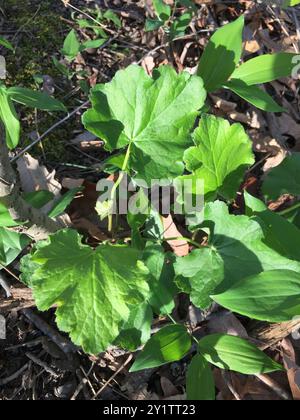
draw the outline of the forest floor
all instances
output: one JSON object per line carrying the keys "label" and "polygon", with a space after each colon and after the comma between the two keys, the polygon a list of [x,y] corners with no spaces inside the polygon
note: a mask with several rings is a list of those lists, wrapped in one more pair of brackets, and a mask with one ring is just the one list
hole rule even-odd
{"label": "forest floor", "polygon": [[[101,164],[107,155],[102,142],[85,132],[80,120],[88,98],[88,89],[98,83],[104,83],[111,80],[116,71],[133,63],[140,63],[150,75],[155,66],[172,62],[177,70],[194,69],[211,34],[219,27],[245,13],[246,19],[244,57],[250,58],[261,53],[284,51],[300,53],[300,7],[287,12],[251,1],[195,1],[199,11],[183,35],[169,45],[163,31],[144,32],[146,19],[153,16],[152,2],[147,0],[73,0],[64,2],[60,0],[0,0],[0,36],[6,36],[16,47],[16,53],[8,52],[0,46],[0,54],[5,55],[7,66],[7,85],[44,89],[58,98],[68,107],[69,115],[63,122],[57,115],[21,108],[20,115],[22,126],[22,137],[17,153],[29,152],[18,161],[18,169],[23,190],[34,183],[44,183],[56,191],[66,191],[73,186],[84,186],[83,194],[68,207],[68,215],[78,230],[88,233],[92,241],[99,241],[103,233],[94,209],[97,197],[96,184],[101,176]],[[66,336],[58,332],[54,319],[54,309],[40,314],[28,299],[23,299],[24,290],[17,281],[19,265],[17,261],[0,273],[12,287],[13,298],[8,298],[0,284],[0,297],[10,309],[3,312],[6,322],[6,339],[0,339],[0,400],[110,399],[133,400],[151,399],[156,400],[185,399],[186,361],[128,375],[128,369],[134,354],[113,348],[97,357],[85,355],[81,350],[73,347]],[[268,84],[267,91],[289,111],[276,116],[258,110],[230,92],[224,90],[210,95],[209,100],[214,114],[243,124],[252,140],[257,162],[245,181],[248,190],[258,196],[262,175],[271,168],[279,164],[290,151],[300,151],[300,107],[299,86],[294,79],[288,78]],[[214,372],[218,391],[218,399],[286,399],[300,395],[300,342],[295,335],[291,336],[291,326],[272,334],[275,339],[270,341],[267,336],[268,328],[259,336],[257,326],[226,312],[211,313],[207,319],[183,297],[177,304],[176,317],[198,326],[200,336],[206,332],[229,332],[241,335],[255,331],[254,337],[261,343],[265,338],[269,355],[284,361],[295,374],[277,373],[266,378],[248,377],[234,373],[223,375],[217,367]],[[74,28],[79,39],[86,42],[96,35],[93,29],[84,23],[88,22],[97,26],[97,36],[105,39],[103,45],[80,53],[72,63],[65,63],[61,52],[65,37]],[[291,197],[285,196],[269,205],[273,209],[284,207]],[[39,142],[34,141],[49,129],[49,133]],[[165,319],[159,318],[154,328],[164,324]],[[107,10],[114,11],[113,15],[104,15]],[[38,168],[32,176],[32,166]],[[236,208],[242,205],[237,198]]]}

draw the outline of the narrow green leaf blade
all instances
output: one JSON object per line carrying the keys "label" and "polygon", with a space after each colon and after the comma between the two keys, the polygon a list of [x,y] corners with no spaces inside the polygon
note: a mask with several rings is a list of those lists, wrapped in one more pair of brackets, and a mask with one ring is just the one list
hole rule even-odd
{"label": "narrow green leaf blade", "polygon": [[237,68],[232,75],[232,79],[239,79],[243,81],[248,85],[254,85],[269,82],[279,78],[291,76],[295,64],[293,60],[296,54],[280,52],[280,53],[261,55],[247,61]]}
{"label": "narrow green leaf blade", "polygon": [[191,337],[186,328],[182,325],[177,324],[165,327],[157,333],[148,341],[143,350],[138,356],[135,362],[129,372],[134,372],[145,369],[157,367],[172,362],[181,360],[188,352],[191,347]]}
{"label": "narrow green leaf blade", "polygon": [[16,102],[29,107],[35,108],[46,111],[62,111],[66,112],[67,110],[63,103],[47,94],[48,93],[38,91],[34,91],[30,89],[19,87],[12,87],[7,90],[10,99]]}
{"label": "narrow green leaf blade", "polygon": [[76,32],[73,28],[67,36],[64,42],[63,48],[62,50],[62,54],[70,60],[72,60],[76,57],[80,50],[80,44],[77,37]]}
{"label": "narrow green leaf blade", "polygon": [[247,341],[238,337],[221,334],[213,334],[205,337],[199,341],[199,351],[207,361],[220,368],[250,375],[268,373],[280,370],[283,370],[282,366],[276,363],[255,346]]}
{"label": "narrow green leaf blade", "polygon": [[187,400],[215,400],[215,385],[213,375],[210,367],[208,363],[201,354],[197,354],[192,360],[189,366],[187,374],[186,388],[187,394]]}
{"label": "narrow green leaf blade", "polygon": [[9,149],[13,149],[17,146],[19,142],[20,134],[21,129],[19,120],[16,113],[14,106],[11,100],[8,95],[7,90],[3,87],[0,86],[0,117],[5,127],[6,135],[6,142]]}
{"label": "narrow green leaf blade", "polygon": [[15,51],[15,49],[11,43],[6,39],[0,36],[0,45],[1,45],[10,50],[13,52]]}
{"label": "narrow green leaf blade", "polygon": [[54,199],[54,195],[52,192],[45,190],[39,190],[41,191],[36,191],[23,194],[23,197],[25,201],[33,207],[37,209],[40,209],[50,202],[50,201]]}
{"label": "narrow green leaf blade", "polygon": [[203,79],[205,88],[209,92],[213,91],[219,88],[227,81],[234,71],[241,57],[242,49],[242,37],[244,25],[244,17],[242,16],[233,22],[228,24],[216,31],[209,41],[200,60],[197,73]]}
{"label": "narrow green leaf blade", "polygon": [[282,322],[289,321],[294,317],[300,315],[300,274],[289,270],[276,270],[274,271],[264,272],[254,276],[248,277],[233,286],[222,294],[212,296],[212,299],[226,308],[243,315],[254,319],[271,322]]}
{"label": "narrow green leaf blade", "polygon": [[48,216],[52,218],[55,218],[61,214],[62,214],[72,201],[76,195],[83,188],[74,188],[69,190],[66,194],[64,194],[58,202],[56,202],[54,206],[49,213]]}
{"label": "narrow green leaf blade", "polygon": [[250,86],[241,80],[237,79],[232,79],[223,86],[228,89],[229,89],[239,96],[243,99],[260,109],[269,112],[285,112],[284,108],[277,104],[270,95],[263,90],[256,86]]}

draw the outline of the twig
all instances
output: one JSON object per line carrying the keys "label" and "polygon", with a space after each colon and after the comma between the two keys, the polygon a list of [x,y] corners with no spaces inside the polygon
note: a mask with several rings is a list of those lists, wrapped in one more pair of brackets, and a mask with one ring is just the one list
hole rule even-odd
{"label": "twig", "polygon": [[65,338],[54,329],[50,326],[42,319],[37,315],[33,313],[30,309],[24,309],[22,312],[28,320],[32,322],[35,326],[37,328],[47,336],[66,354],[71,353],[75,353],[78,349],[66,338]]}
{"label": "twig", "polygon": [[259,374],[261,375],[256,375],[257,378],[266,385],[274,391],[281,399],[286,400],[292,400],[291,396],[283,389],[281,388],[279,384],[270,377],[264,374]]}
{"label": "twig", "polygon": [[58,378],[59,376],[55,371],[44,362],[34,355],[32,353],[26,352],[25,355],[34,363],[41,367],[47,372],[53,376],[53,377]]}
{"label": "twig", "polygon": [[27,152],[33,147],[40,142],[46,137],[54,130],[67,121],[83,108],[87,106],[89,103],[89,101],[86,101],[62,119],[58,121],[52,126],[44,133],[33,141],[32,143],[25,148],[18,154],[11,159],[11,163],[15,162],[17,160]]}
{"label": "twig", "polygon": [[0,386],[4,386],[11,382],[15,380],[24,372],[28,369],[29,365],[29,363],[27,363],[20,369],[16,372],[10,376],[6,378],[2,379],[0,379]]}
{"label": "twig", "polygon": [[133,357],[133,355],[131,354],[124,363],[112,376],[102,387],[96,394],[97,395],[93,396],[92,400],[95,400],[107,387],[128,364],[129,364]]}
{"label": "twig", "polygon": [[85,16],[89,19],[91,20],[99,26],[106,30],[108,32],[112,34],[116,33],[101,22],[96,19],[92,16],[73,5],[68,1],[64,0],[62,0],[62,1],[66,7],[70,7],[71,8],[77,12]]}

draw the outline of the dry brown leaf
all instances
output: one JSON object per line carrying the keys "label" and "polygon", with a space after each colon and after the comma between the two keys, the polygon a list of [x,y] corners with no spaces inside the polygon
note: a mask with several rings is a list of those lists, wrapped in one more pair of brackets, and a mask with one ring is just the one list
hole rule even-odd
{"label": "dry brown leaf", "polygon": [[162,217],[162,221],[164,230],[164,237],[176,255],[180,257],[188,255],[189,251],[189,246],[186,240],[180,239],[174,239],[168,240],[168,238],[173,238],[182,237],[181,233],[180,233],[175,224],[171,215],[170,215],[166,217]]}
{"label": "dry brown leaf", "polygon": [[161,386],[164,396],[164,398],[169,398],[178,395],[178,390],[169,379],[163,376],[160,379]]}
{"label": "dry brown leaf", "polygon": [[226,311],[221,311],[215,313],[211,315],[207,324],[208,331],[212,334],[215,333],[220,333],[227,334],[244,338],[248,338],[248,334],[246,330],[241,323],[236,317],[233,313]]}
{"label": "dry brown leaf", "polygon": [[61,198],[61,192],[62,186],[55,178],[56,171],[49,172],[45,166],[39,164],[38,160],[34,159],[30,154],[26,154],[18,159],[17,163],[17,167],[20,179],[21,187],[24,192],[31,192],[43,190],[49,191],[54,194],[55,199],[42,208],[42,212],[47,213],[52,209],[54,202]]}

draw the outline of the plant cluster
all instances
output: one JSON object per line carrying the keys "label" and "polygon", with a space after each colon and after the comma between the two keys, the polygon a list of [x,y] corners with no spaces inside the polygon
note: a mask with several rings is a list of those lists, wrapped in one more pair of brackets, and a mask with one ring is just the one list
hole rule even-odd
{"label": "plant cluster", "polygon": [[[179,293],[187,293],[195,307],[206,309],[214,302],[236,313],[253,319],[274,322],[285,322],[300,314],[300,238],[298,204],[281,215],[270,211],[265,203],[285,193],[300,195],[300,153],[289,156],[265,177],[262,189],[263,201],[244,192],[246,214],[232,215],[229,206],[235,198],[246,171],[255,161],[250,140],[241,124],[231,124],[226,120],[209,114],[207,94],[221,88],[229,89],[255,106],[269,112],[286,112],[259,85],[292,74],[294,55],[285,53],[263,55],[240,64],[244,17],[221,28],[212,36],[200,60],[197,74],[177,73],[170,65],[155,69],[151,78],[136,64],[117,72],[110,83],[97,85],[90,94],[91,107],[81,118],[85,127],[104,141],[106,150],[112,153],[106,164],[118,177],[111,199],[117,195],[120,177],[125,173],[134,181],[141,180],[147,184],[155,179],[204,181],[205,208],[203,221],[186,227],[191,231],[191,252],[183,258],[165,250],[161,217],[139,190],[138,199],[146,201],[148,212],[144,214],[127,214],[127,220],[132,232],[129,244],[118,238],[118,226],[113,224],[108,210],[110,230],[114,229],[114,242],[105,241],[94,249],[83,243],[83,238],[72,228],[60,230],[47,240],[36,243],[31,253],[21,259],[22,281],[32,289],[38,309],[44,311],[55,305],[58,328],[70,334],[73,342],[89,353],[98,354],[113,344],[133,351],[145,344],[130,371],[161,366],[193,354],[187,374],[187,395],[189,399],[214,399],[215,388],[210,365],[246,374],[258,374],[282,370],[281,366],[248,341],[241,338],[223,334],[213,334],[197,340],[187,326],[173,321],[174,298]],[[37,108],[63,112],[65,106],[48,95],[19,88],[6,88],[2,85],[0,89],[0,115],[6,130],[7,145],[11,150],[17,146],[20,128],[12,101]],[[18,225],[0,199],[0,263],[7,266],[31,240],[9,229]],[[158,22],[147,22],[152,28],[168,24],[171,14],[170,6],[155,0],[154,4]],[[168,316],[171,323],[151,337],[153,316]],[[23,198],[33,206],[39,207],[52,198],[40,192]],[[54,218],[64,210],[74,195],[74,190],[53,208],[49,216]],[[72,58],[76,52],[71,53],[75,40],[73,31],[65,42],[64,52]],[[205,235],[208,239],[200,243],[196,239]],[[193,187],[192,193],[195,197],[199,192]],[[181,2],[188,7],[191,2]]]}

